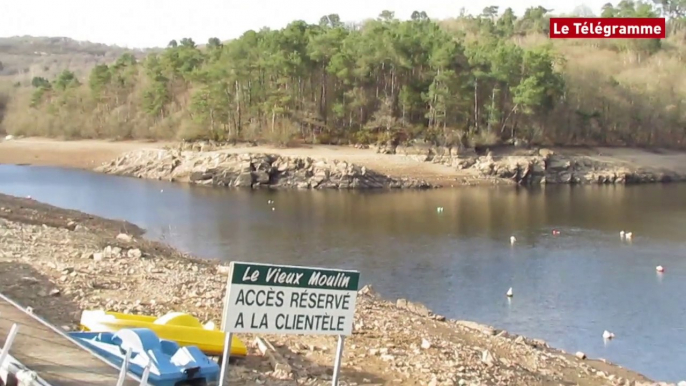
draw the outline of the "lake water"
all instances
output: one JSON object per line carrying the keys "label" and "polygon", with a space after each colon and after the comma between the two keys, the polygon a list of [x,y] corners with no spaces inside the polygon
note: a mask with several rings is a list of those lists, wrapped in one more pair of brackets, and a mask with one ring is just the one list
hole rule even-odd
{"label": "lake water", "polygon": [[[251,191],[198,187],[55,168],[0,165],[0,191],[102,216],[128,220],[147,229],[149,238],[163,240],[181,249],[209,259],[235,260],[360,269],[363,283],[371,283],[384,297],[417,300],[446,317],[478,321],[531,337],[544,339],[553,346],[573,352],[580,350],[592,357],[602,357],[662,381],[680,381],[686,377],[686,185],[658,185],[626,187],[554,187],[531,189],[476,187],[443,190],[370,193],[327,191]],[[619,230],[633,231],[633,242],[620,241]],[[615,333],[617,338],[605,344],[601,335],[606,329]],[[504,294],[512,286],[515,296],[509,301]],[[665,274],[656,273],[655,266],[664,265]],[[518,239],[513,247],[508,240],[512,234]]]}

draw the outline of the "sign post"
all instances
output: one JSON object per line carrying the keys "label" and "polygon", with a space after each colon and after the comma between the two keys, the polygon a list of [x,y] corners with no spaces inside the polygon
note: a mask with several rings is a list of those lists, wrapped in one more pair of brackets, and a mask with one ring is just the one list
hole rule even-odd
{"label": "sign post", "polygon": [[219,385],[223,386],[227,372],[232,333],[298,334],[303,335],[338,335],[338,344],[334,366],[333,385],[337,386],[338,382],[344,344],[344,337],[352,334],[355,307],[360,275],[357,271],[237,262],[232,262],[230,266],[222,324],[222,328],[227,334]]}
{"label": "sign post", "polygon": [[229,271],[226,291],[225,296],[225,304],[222,316],[221,327],[221,331],[225,332],[225,339],[223,353],[220,365],[220,377],[218,386],[223,386],[228,380],[231,348],[233,333],[227,328],[228,324],[228,312],[229,310],[226,304],[228,304],[228,299],[230,299],[231,281],[233,274],[233,263],[231,263],[229,267]]}
{"label": "sign post", "polygon": [[224,347],[223,354],[221,359],[222,363],[219,365],[221,366],[220,371],[220,377],[219,386],[223,386],[225,381],[228,380],[228,376],[229,372],[228,369],[230,362],[230,354],[231,350],[232,338],[233,334],[230,332],[226,332],[225,337]]}
{"label": "sign post", "polygon": [[344,336],[339,334],[338,339],[335,361],[334,365],[332,381],[332,386],[338,386],[339,374],[341,365],[344,346]]}

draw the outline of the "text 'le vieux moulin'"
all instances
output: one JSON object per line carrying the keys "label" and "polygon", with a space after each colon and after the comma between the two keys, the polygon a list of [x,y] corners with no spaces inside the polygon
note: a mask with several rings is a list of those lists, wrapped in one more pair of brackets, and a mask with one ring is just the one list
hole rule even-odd
{"label": "text 'le vieux moulin'", "polygon": [[[266,283],[279,284],[304,285],[313,286],[325,286],[335,288],[346,288],[349,284],[351,278],[347,275],[339,272],[334,275],[326,275],[319,272],[314,272],[306,283],[300,283],[305,273],[282,272],[280,268],[270,268],[267,272],[266,279]],[[244,283],[257,282],[260,275],[260,271],[256,270],[251,271],[249,266],[244,273],[242,280]]]}

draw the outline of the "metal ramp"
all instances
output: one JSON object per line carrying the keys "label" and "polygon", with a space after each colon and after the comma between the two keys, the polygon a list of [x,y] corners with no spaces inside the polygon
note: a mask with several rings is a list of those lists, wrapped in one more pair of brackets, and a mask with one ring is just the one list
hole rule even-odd
{"label": "metal ramp", "polygon": [[[101,357],[86,348],[60,330],[25,309],[0,293],[0,354],[6,345],[6,341],[10,340],[10,356],[6,359],[0,358],[0,375],[6,376],[8,366],[12,365],[16,369],[22,365],[38,375],[44,382],[37,380],[32,383],[18,383],[30,385],[69,386],[141,386],[141,380],[129,372],[125,379],[120,380],[120,369],[107,362]],[[7,386],[11,385],[10,381],[6,379]],[[4,382],[0,377],[0,386]],[[10,333],[13,329],[13,338]]]}

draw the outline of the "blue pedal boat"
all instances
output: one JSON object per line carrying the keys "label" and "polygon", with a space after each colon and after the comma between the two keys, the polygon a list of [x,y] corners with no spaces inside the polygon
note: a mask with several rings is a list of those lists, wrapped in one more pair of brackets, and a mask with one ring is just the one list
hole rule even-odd
{"label": "blue pedal boat", "polygon": [[173,386],[184,384],[215,386],[218,382],[220,368],[218,364],[210,359],[195,346],[180,347],[176,342],[165,340],[160,340],[152,330],[145,328],[136,328],[132,329],[123,329],[116,332],[71,332],[67,334],[76,339],[85,346],[96,352],[115,365],[121,367],[125,359],[127,350],[131,348],[131,355],[128,370],[141,378],[146,366],[150,364],[148,383],[153,386]]}

